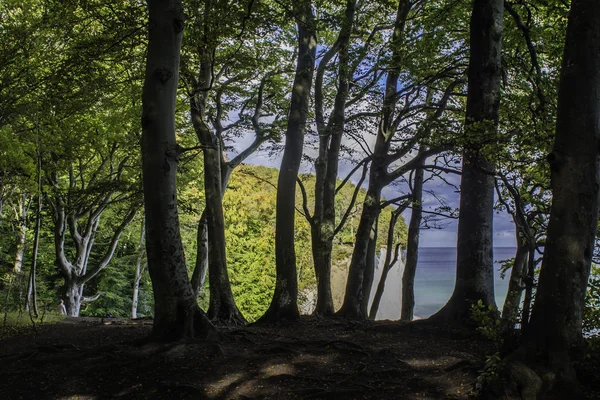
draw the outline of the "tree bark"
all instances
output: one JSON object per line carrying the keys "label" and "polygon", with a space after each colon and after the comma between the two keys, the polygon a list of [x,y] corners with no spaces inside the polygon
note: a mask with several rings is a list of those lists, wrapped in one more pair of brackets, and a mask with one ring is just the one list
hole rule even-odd
{"label": "tree bark", "polygon": [[529,252],[529,248],[525,240],[520,235],[519,229],[517,227],[517,248],[513,264],[511,269],[508,288],[502,311],[502,320],[504,325],[509,331],[514,329],[515,325],[518,321],[518,313],[524,287],[524,277],[527,270],[527,261]]}
{"label": "tree bark", "polygon": [[286,142],[279,174],[276,204],[276,232],[275,236],[276,268],[276,285],[273,298],[268,309],[260,321],[295,320],[300,316],[297,303],[298,293],[298,287],[296,271],[295,236],[295,207],[296,181],[303,151],[304,136],[307,120],[317,45],[316,30],[311,0],[299,0],[294,4],[298,30],[298,57],[291,98],[287,129],[285,134]]}
{"label": "tree bark", "polygon": [[[331,316],[335,313],[331,288],[331,262],[334,236],[336,228],[335,191],[336,187],[341,143],[344,131],[346,102],[348,97],[350,68],[349,63],[349,45],[356,7],[356,0],[347,0],[346,8],[341,30],[335,43],[328,53],[332,58],[336,51],[339,55],[338,68],[338,85],[333,108],[326,127],[324,120],[321,100],[314,102],[319,121],[317,127],[319,134],[319,156],[315,164],[316,179],[315,186],[315,203],[313,221],[311,230],[313,259],[317,281],[317,301],[314,313],[321,316]],[[321,59],[315,85],[315,90],[321,97],[322,87],[322,76],[328,63]]]}
{"label": "tree bark", "polygon": [[367,249],[366,266],[363,277],[362,290],[363,295],[360,307],[361,307],[361,315],[367,316],[368,314],[369,299],[374,280],[375,268],[376,264],[375,260],[377,256],[378,225],[379,216],[377,216],[372,228]]}
{"label": "tree bark", "polygon": [[147,227],[146,245],[149,271],[153,288],[155,305],[152,338],[156,340],[171,341],[194,336],[207,336],[213,332],[214,328],[203,312],[199,309],[188,277],[181,238],[177,206],[176,180],[178,149],[175,137],[175,107],[179,73],[180,50],[185,17],[181,0],[166,1],[148,0],[149,20],[149,36],[145,79],[143,88],[142,117],[142,154],[145,214]]}
{"label": "tree bark", "polygon": [[465,125],[466,139],[463,155],[463,164],[461,180],[461,190],[457,245],[457,273],[454,291],[450,299],[444,307],[430,318],[434,320],[454,321],[462,323],[470,321],[471,305],[481,300],[484,306],[496,307],[494,296],[493,271],[493,241],[494,165],[491,161],[491,152],[497,128],[502,67],[501,62],[501,47],[503,16],[503,0],[474,0],[470,29],[470,38],[471,46],[468,73],[467,105]]}
{"label": "tree bark", "polygon": [[204,285],[208,269],[208,230],[206,218],[206,207],[202,213],[201,217],[198,224],[197,233],[197,251],[195,267],[192,275],[191,282],[194,293],[197,299],[200,295],[204,286]]}
{"label": "tree bark", "polygon": [[525,287],[525,294],[523,303],[523,307],[521,315],[521,329],[522,335],[526,333],[528,328],[531,311],[531,307],[533,300],[533,293],[535,278],[535,253],[536,249],[534,247],[530,247],[528,252],[527,267],[527,272],[524,279]]}
{"label": "tree bark", "polygon": [[145,217],[143,217],[141,223],[140,242],[139,242],[136,260],[136,266],[133,285],[132,301],[131,314],[131,319],[137,318],[137,313],[139,294],[139,288],[143,273],[145,269],[145,265],[143,265],[143,261],[145,254],[146,229],[145,224]]}
{"label": "tree bark", "polygon": [[422,199],[424,179],[424,170],[420,168],[414,171],[414,176],[412,194],[412,207],[411,218],[409,224],[407,242],[407,255],[402,281],[401,321],[412,321],[414,314],[415,297],[414,292],[414,282],[418,260],[419,239],[420,227],[422,219]]}
{"label": "tree bark", "polygon": [[15,255],[15,260],[13,266],[13,271],[15,275],[19,276],[22,272],[25,250],[25,245],[27,233],[27,220],[28,214],[27,195],[21,194],[19,199],[15,208],[15,213],[17,229],[17,239]]}
{"label": "tree bark", "polygon": [[380,212],[380,201],[381,189],[376,187],[371,187],[371,180],[368,191],[364,203],[360,221],[357,230],[355,242],[343,304],[337,314],[344,317],[349,318],[363,319],[366,318],[363,307],[365,270],[366,270],[368,261],[370,237],[375,222]]}
{"label": "tree bark", "polygon": [[220,164],[221,152],[210,149],[204,149],[206,210],[208,230],[208,268],[210,291],[210,300],[208,312],[208,316],[211,320],[232,325],[244,325],[246,321],[235,303],[228,276],[226,256],[224,216],[222,205],[221,171]]}
{"label": "tree bark", "polygon": [[548,157],[551,171],[552,205],[538,287],[529,325],[520,347],[506,361],[521,361],[534,370],[541,379],[536,387],[535,382],[524,382],[520,388],[523,396],[528,395],[534,398],[539,388],[557,398],[582,398],[572,363],[581,354],[582,336],[582,321],[586,290],[591,265],[598,219],[598,199],[600,184],[600,169],[598,145],[600,140],[600,26],[600,2],[593,0],[573,0],[571,4],[559,89],[556,135],[552,153]]}

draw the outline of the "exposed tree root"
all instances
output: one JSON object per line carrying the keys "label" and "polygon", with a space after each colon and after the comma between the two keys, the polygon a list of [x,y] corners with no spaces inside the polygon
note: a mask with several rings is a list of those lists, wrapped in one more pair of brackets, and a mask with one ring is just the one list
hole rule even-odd
{"label": "exposed tree root", "polygon": [[568,362],[554,370],[537,361],[528,358],[523,348],[519,348],[504,359],[498,366],[498,372],[495,378],[488,383],[483,391],[482,397],[486,399],[495,399],[518,398],[525,400],[533,400],[546,399],[550,400],[573,399],[581,399],[582,393],[574,369]]}

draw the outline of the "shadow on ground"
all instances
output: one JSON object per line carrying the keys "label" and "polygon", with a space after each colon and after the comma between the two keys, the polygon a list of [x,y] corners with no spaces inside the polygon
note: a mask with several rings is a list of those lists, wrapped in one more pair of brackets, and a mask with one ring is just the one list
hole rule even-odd
{"label": "shadow on ground", "polygon": [[18,336],[0,341],[0,399],[246,399],[468,399],[486,355],[493,353],[493,344],[462,334],[453,334],[423,323],[353,322],[305,318],[298,322],[272,326],[252,326],[227,332],[222,343],[177,344],[168,346],[134,344],[146,336],[151,328],[148,322],[128,323],[124,321],[68,320],[59,324],[41,327],[38,333]]}

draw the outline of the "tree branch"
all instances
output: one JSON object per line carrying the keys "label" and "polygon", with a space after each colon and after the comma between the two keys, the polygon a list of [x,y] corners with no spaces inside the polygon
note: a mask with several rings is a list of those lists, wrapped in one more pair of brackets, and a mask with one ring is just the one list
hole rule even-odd
{"label": "tree branch", "polygon": [[306,191],[304,186],[302,182],[298,176],[297,181],[297,182],[300,188],[303,200],[302,205],[304,213],[305,214],[303,214],[311,226],[314,224],[314,220],[312,216],[311,217],[310,212],[308,208],[308,200]]}
{"label": "tree branch", "polygon": [[[334,238],[341,230],[345,224],[356,202],[357,197],[363,183],[366,177],[367,172],[368,168],[368,162],[366,162],[363,167],[362,175],[360,179],[355,187],[351,200],[351,201],[338,225],[335,229],[333,234]],[[339,187],[343,186],[343,184]],[[336,192],[337,194],[337,189]]]}
{"label": "tree branch", "polygon": [[87,270],[84,276],[82,277],[83,283],[87,282],[95,276],[103,269],[106,267],[111,260],[114,254],[119,241],[121,235],[125,229],[133,219],[140,208],[137,206],[133,206],[130,210],[125,216],[122,222],[117,228],[114,233],[112,237],[107,251],[103,258],[99,261],[97,265]]}

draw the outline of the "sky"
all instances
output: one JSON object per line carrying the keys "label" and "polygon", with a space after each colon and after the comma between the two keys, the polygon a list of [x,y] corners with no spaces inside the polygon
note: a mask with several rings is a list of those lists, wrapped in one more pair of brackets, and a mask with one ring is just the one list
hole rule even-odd
{"label": "sky", "polygon": [[[435,229],[422,229],[420,235],[420,247],[456,247],[457,220],[448,219]],[[459,202],[459,195],[454,187],[448,185],[440,180],[431,180],[425,184],[423,204],[424,210],[433,210],[440,204],[435,197],[441,198],[449,207],[458,208]],[[515,240],[514,225],[510,216],[504,211],[494,211],[494,247],[515,247]],[[275,156],[270,156],[266,150],[259,150],[247,159],[245,163],[270,167],[279,168],[282,154],[280,153]],[[383,196],[389,199],[403,194],[401,184],[396,187],[388,187],[383,190]],[[248,134],[235,144],[236,150],[240,150],[246,147],[253,139],[253,134]],[[354,165],[347,162],[341,161],[339,171],[339,178],[344,178]],[[304,160],[300,169],[300,173],[314,173],[314,166]],[[458,187],[460,182],[460,176],[452,174],[445,175],[446,180]],[[410,217],[410,209],[402,213],[408,224]],[[355,184],[360,176],[360,172],[357,172],[350,181]],[[434,192],[436,196],[426,193],[428,189]],[[365,181],[363,185],[365,188],[368,182]],[[306,152],[312,151],[307,147]]]}

